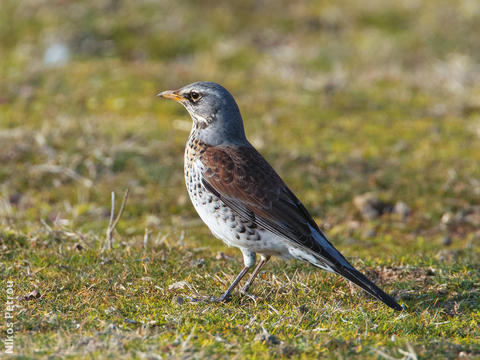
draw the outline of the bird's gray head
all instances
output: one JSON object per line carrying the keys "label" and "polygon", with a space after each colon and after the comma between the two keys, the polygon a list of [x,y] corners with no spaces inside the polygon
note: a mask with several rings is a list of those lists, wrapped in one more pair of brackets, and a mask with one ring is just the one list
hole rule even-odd
{"label": "bird's gray head", "polygon": [[223,87],[217,83],[209,82],[197,82],[185,86],[177,90],[164,91],[158,94],[159,96],[179,102],[187,109],[193,121],[193,126],[192,130],[200,140],[210,145],[231,144],[241,145],[247,142],[245,135],[242,118],[237,105],[232,95]]}

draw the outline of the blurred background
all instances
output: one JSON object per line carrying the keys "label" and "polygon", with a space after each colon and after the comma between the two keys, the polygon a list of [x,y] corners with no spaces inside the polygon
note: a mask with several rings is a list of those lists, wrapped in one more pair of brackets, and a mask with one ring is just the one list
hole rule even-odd
{"label": "blurred background", "polygon": [[126,236],[143,236],[146,227],[154,233],[187,231],[187,239],[211,241],[207,230],[199,221],[188,200],[183,181],[183,150],[190,126],[190,118],[181,106],[156,99],[155,93],[201,80],[217,81],[231,91],[240,105],[248,136],[339,244],[349,242],[353,249],[373,244],[398,251],[400,244],[434,249],[444,243],[465,246],[478,238],[480,182],[480,4],[477,0],[335,1],[197,1],[107,0],[82,1],[2,0],[0,9],[0,225],[26,233],[45,228],[41,221],[51,227],[102,235],[109,215],[110,191],[120,194],[128,187],[132,193],[119,231]]}
{"label": "blurred background", "polygon": [[[18,308],[15,312],[15,353],[31,356],[122,358],[275,358],[295,356],[306,358],[378,358],[387,351],[391,358],[473,358],[478,355],[480,225],[480,0],[369,0],[279,1],[53,0],[0,0],[0,273],[12,281]],[[298,262],[271,262],[258,278],[252,292],[260,299],[235,296],[232,305],[191,304],[182,296],[220,294],[241,268],[239,251],[215,240],[191,206],[183,181],[183,152],[192,121],[181,105],[156,98],[157,92],[201,80],[216,81],[229,89],[239,103],[248,137],[299,197],[339,250],[381,287],[407,306],[407,311],[397,316],[340,279]],[[115,234],[113,251],[101,252],[110,213],[110,192],[117,193],[117,209],[126,187],[131,193]],[[0,303],[6,300],[5,282],[0,282]],[[5,322],[0,322],[0,332],[6,334]]]}

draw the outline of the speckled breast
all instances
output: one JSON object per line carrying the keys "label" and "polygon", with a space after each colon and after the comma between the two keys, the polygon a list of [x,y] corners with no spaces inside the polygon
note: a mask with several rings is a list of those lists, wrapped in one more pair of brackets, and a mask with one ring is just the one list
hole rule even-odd
{"label": "speckled breast", "polygon": [[186,187],[192,202],[198,214],[214,235],[222,240],[228,245],[238,247],[246,247],[250,248],[253,242],[259,242],[261,239],[261,235],[255,224],[248,220],[243,219],[232,211],[222,200],[205,188],[202,182],[202,170],[198,165],[202,155],[208,145],[206,145],[191,137],[187,143],[185,151],[185,159],[184,167]]}

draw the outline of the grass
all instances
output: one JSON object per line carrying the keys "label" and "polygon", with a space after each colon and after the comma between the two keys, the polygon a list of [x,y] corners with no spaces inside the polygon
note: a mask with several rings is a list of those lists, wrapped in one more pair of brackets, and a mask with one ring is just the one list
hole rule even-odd
{"label": "grass", "polygon": [[[12,280],[15,299],[14,356],[21,358],[359,358],[435,359],[480,357],[480,227],[480,101],[480,49],[477,35],[480,30],[480,9],[476,1],[370,2],[362,5],[350,0],[305,3],[240,1],[225,3],[208,2],[26,1],[5,0],[0,3],[0,273],[1,306],[7,301],[7,280]],[[251,290],[257,298],[235,296],[229,304],[190,304],[190,294],[220,294],[241,268],[241,253],[213,238],[194,212],[183,184],[183,150],[191,120],[180,106],[155,99],[156,92],[198,80],[216,80],[231,90],[241,107],[248,136],[300,198],[339,250],[364,272],[407,307],[403,313],[395,313],[344,281],[299,262],[274,261],[266,266]],[[388,203],[405,202],[412,210],[406,218],[393,213],[366,220],[354,205],[353,198],[371,191]],[[131,195],[117,228],[113,250],[102,253],[110,209],[110,192],[115,191],[119,199],[127,187]],[[67,52],[55,61],[45,54],[55,44]],[[6,337],[7,323],[0,321],[0,332]]]}

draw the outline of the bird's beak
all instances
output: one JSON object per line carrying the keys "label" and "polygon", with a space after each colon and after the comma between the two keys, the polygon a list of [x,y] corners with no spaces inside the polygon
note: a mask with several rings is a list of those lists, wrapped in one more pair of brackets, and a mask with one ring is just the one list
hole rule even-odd
{"label": "bird's beak", "polygon": [[162,97],[164,98],[173,100],[179,102],[183,100],[185,100],[185,98],[179,94],[178,93],[176,90],[166,90],[168,91],[159,92],[161,93],[157,94],[158,97]]}

